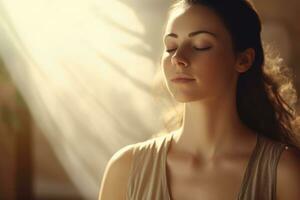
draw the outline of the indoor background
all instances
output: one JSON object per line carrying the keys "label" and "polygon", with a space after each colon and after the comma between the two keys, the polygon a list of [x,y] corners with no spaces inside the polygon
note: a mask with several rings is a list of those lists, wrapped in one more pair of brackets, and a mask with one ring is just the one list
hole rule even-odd
{"label": "indoor background", "polygon": [[[172,101],[158,101],[155,95],[161,95],[153,87],[159,78],[159,60],[163,49],[162,40],[163,28],[166,22],[167,10],[172,1],[150,0],[30,0],[23,1],[12,0],[0,0],[0,177],[0,199],[11,200],[88,200],[97,199],[103,172],[109,158],[119,149],[125,145],[145,140],[164,127],[161,115],[166,108],[172,106]],[[254,3],[263,20],[263,40],[277,50],[284,64],[294,71],[296,88],[299,92],[300,82],[300,0],[255,0]]]}

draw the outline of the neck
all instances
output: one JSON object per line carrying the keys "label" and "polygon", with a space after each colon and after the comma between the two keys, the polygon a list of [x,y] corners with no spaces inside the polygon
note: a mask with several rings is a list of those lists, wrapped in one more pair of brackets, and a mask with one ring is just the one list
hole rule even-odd
{"label": "neck", "polygon": [[221,100],[207,101],[198,101],[186,103],[184,105],[183,123],[180,129],[176,130],[174,139],[181,151],[191,155],[193,157],[200,157],[205,160],[211,160],[220,155],[223,155],[237,150],[237,144],[242,144],[242,142],[253,138],[254,132],[245,126],[240,120],[237,113],[235,101],[227,98]]}

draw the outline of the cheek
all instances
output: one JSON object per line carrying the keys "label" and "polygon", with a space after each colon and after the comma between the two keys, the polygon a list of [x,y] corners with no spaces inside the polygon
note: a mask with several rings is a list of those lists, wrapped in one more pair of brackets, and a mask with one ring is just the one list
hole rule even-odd
{"label": "cheek", "polygon": [[170,57],[166,55],[167,56],[163,56],[161,61],[161,65],[163,72],[165,76],[169,76],[171,69],[172,71],[171,63],[171,59]]}
{"label": "cheek", "polygon": [[226,84],[232,80],[234,73],[234,63],[233,58],[229,53],[218,51],[220,52],[216,51],[214,52],[210,52],[206,54],[204,54],[200,56],[194,57],[194,63],[197,63],[194,69],[198,77],[200,82],[202,81],[208,84],[216,85],[217,84],[221,85]]}

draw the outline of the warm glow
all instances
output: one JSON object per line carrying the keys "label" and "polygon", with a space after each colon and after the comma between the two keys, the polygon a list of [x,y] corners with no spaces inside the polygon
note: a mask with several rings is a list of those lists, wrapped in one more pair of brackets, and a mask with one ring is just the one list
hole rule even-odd
{"label": "warm glow", "polygon": [[[133,142],[133,138],[141,137],[154,132],[158,127],[159,123],[157,118],[158,110],[153,108],[154,102],[149,92],[155,71],[155,62],[133,50],[139,49],[150,51],[150,46],[142,39],[145,32],[143,25],[131,9],[120,1],[114,0],[107,1],[85,0],[1,0],[1,45],[0,49],[7,67],[30,107],[38,124],[42,129],[63,166],[78,189],[88,199],[96,199],[98,194],[100,179],[106,163],[113,152],[125,145]],[[36,193],[43,193],[38,183],[43,180],[37,179]],[[141,130],[146,130],[142,134]]]}

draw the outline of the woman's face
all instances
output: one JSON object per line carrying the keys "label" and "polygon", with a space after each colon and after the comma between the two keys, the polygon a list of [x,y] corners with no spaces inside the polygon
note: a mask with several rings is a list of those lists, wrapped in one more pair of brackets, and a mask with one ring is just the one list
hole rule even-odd
{"label": "woman's face", "polygon": [[[236,83],[239,73],[235,70],[236,60],[234,55],[232,42],[230,34],[219,17],[210,8],[199,5],[193,5],[173,13],[169,19],[166,27],[164,39],[164,52],[162,58],[162,63],[163,71],[168,89],[173,97],[180,102],[184,102],[200,100],[206,98],[221,97],[230,91],[235,91]],[[171,79],[182,74],[189,76],[195,80],[183,83],[170,81]]]}

